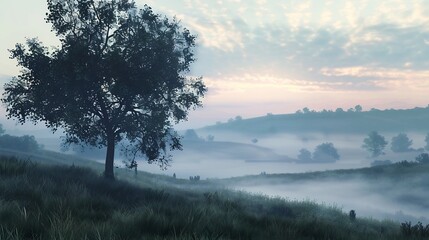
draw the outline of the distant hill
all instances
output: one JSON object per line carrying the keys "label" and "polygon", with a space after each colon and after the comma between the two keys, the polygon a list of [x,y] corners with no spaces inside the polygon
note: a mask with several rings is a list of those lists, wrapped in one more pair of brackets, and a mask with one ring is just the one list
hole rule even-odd
{"label": "distant hill", "polygon": [[424,133],[429,132],[429,108],[413,108],[415,109],[397,110],[393,109],[385,110],[380,110],[374,109],[370,111],[346,111],[335,112],[331,111],[312,112],[289,114],[269,115],[261,117],[246,119],[239,118],[235,120],[231,120],[226,123],[221,123],[200,129],[200,130],[209,132],[216,131],[231,131],[244,134],[255,135],[264,135],[278,133],[302,133],[315,132],[331,134],[340,133],[361,133],[365,134],[373,130],[385,132],[399,132],[418,131]]}
{"label": "distant hill", "polygon": [[[293,162],[297,160],[287,156],[278,154],[271,149],[250,144],[239,143],[235,142],[213,141],[183,141],[184,150],[183,155],[187,156],[186,155],[190,153],[195,153],[202,154],[207,156],[216,157],[220,159],[232,159],[243,160],[249,162]],[[180,155],[180,152],[176,153]]]}

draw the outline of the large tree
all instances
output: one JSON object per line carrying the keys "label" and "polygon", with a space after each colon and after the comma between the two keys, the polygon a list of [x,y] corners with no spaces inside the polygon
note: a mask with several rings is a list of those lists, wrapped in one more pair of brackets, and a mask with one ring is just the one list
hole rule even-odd
{"label": "large tree", "polygon": [[53,48],[46,47],[36,39],[27,40],[26,44],[17,44],[14,49],[10,50],[12,59],[16,59],[21,69],[21,73],[6,84],[2,101],[7,104],[7,114],[22,123],[26,121],[43,122],[52,130],[63,129],[66,134],[65,143],[80,143],[95,146],[106,146],[107,150],[104,175],[108,178],[114,178],[113,168],[115,147],[120,141],[125,140],[128,152],[134,156],[139,153],[146,157],[149,162],[156,162],[162,167],[166,166],[170,159],[169,150],[181,149],[180,138],[172,128],[173,124],[186,119],[189,110],[199,106],[206,90],[201,78],[188,77],[190,65],[194,60],[195,37],[175,19],[171,20],[154,13],[151,8],[145,5],[142,9],[138,9],[132,0],[48,0],[48,10],[46,21],[52,24],[52,30],[60,40],[60,46]]}

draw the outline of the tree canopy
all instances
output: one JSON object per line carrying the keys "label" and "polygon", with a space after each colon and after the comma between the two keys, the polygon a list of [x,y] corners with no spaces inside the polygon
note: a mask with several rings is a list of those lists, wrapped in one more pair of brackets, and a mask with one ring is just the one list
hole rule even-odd
{"label": "tree canopy", "polygon": [[407,134],[403,133],[401,133],[396,136],[392,138],[391,143],[391,150],[394,152],[406,152],[413,151],[413,149],[411,147],[413,141],[408,138]]}
{"label": "tree canopy", "polygon": [[377,157],[385,153],[383,151],[384,149],[388,143],[382,135],[378,134],[378,132],[374,131],[373,131],[368,134],[368,135],[369,136],[364,139],[364,145],[363,143],[362,148],[366,149],[369,153],[370,152],[372,157]]}
{"label": "tree canopy", "polygon": [[314,152],[313,155],[313,161],[316,162],[335,162],[340,159],[340,157],[337,150],[334,146],[333,143],[322,143],[316,147]]}
{"label": "tree canopy", "polygon": [[140,154],[150,162],[155,162],[165,168],[171,158],[167,150],[181,149],[180,138],[172,128],[174,124],[187,119],[188,111],[202,105],[201,100],[207,90],[201,78],[188,77],[190,66],[194,61],[195,36],[180,25],[177,19],[170,20],[154,13],[148,5],[139,10],[132,0],[48,0],[48,11],[46,21],[52,24],[52,30],[60,40],[60,47],[48,48],[36,39],[28,39],[25,44],[16,44],[15,48],[10,50],[12,59],[16,59],[21,69],[21,73],[6,84],[3,99],[7,106],[7,116],[17,118],[22,124],[26,121],[43,122],[53,130],[62,129],[66,134],[65,143],[77,143],[107,147],[105,177],[113,178],[113,166],[115,145],[123,139],[128,143],[125,152],[133,156]]}

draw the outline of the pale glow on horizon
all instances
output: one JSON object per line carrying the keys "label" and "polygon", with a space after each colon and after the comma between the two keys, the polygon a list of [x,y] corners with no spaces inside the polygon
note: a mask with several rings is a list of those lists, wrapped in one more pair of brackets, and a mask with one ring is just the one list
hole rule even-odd
{"label": "pale glow on horizon", "polygon": [[[365,109],[408,108],[428,105],[426,94],[429,90],[429,4],[424,0],[409,2],[401,0],[362,1],[342,0],[319,1],[313,0],[280,2],[273,0],[225,0],[221,1],[179,0],[173,2],[168,0],[136,0],[139,7],[146,3],[158,13],[174,16],[197,37],[196,61],[190,73],[195,76],[202,76],[210,91],[203,101],[205,107],[190,113],[188,125],[192,126],[210,124],[240,115],[246,118],[260,116],[269,113],[292,113],[305,107],[317,110],[342,108],[347,109],[359,104]],[[18,0],[5,2],[0,10],[0,77],[3,81],[19,72],[15,62],[9,59],[8,49],[13,48],[14,44],[24,42],[26,37],[37,37],[48,46],[55,45],[59,43],[45,21],[46,1],[34,1]]]}

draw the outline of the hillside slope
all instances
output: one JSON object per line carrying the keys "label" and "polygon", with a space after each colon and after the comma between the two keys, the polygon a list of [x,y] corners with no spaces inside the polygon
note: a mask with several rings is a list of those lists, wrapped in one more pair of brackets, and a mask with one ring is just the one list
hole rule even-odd
{"label": "hillside slope", "polygon": [[397,110],[376,110],[361,112],[314,112],[294,114],[289,114],[269,115],[261,117],[247,119],[237,120],[206,127],[200,130],[209,132],[224,131],[229,131],[252,135],[278,134],[281,133],[299,133],[316,132],[332,134],[339,133],[359,133],[366,134],[371,131],[375,130],[379,131],[396,132],[418,131],[424,133],[429,132],[429,126],[427,122],[429,118],[429,108],[413,108],[415,109]]}
{"label": "hillside slope", "polygon": [[[122,181],[109,181],[100,177],[91,170],[73,166],[45,166],[1,156],[0,164],[0,239],[220,239],[413,239],[400,233],[400,226],[393,223],[362,219],[352,220],[338,209],[316,205],[310,202],[290,202],[277,198],[270,198],[225,190],[219,187],[209,186],[203,181],[194,183],[187,181],[171,179],[175,186],[171,186],[164,183],[153,184],[148,187],[141,187]],[[193,185],[201,185],[198,187],[189,187]],[[135,182],[141,181],[136,177]]]}

